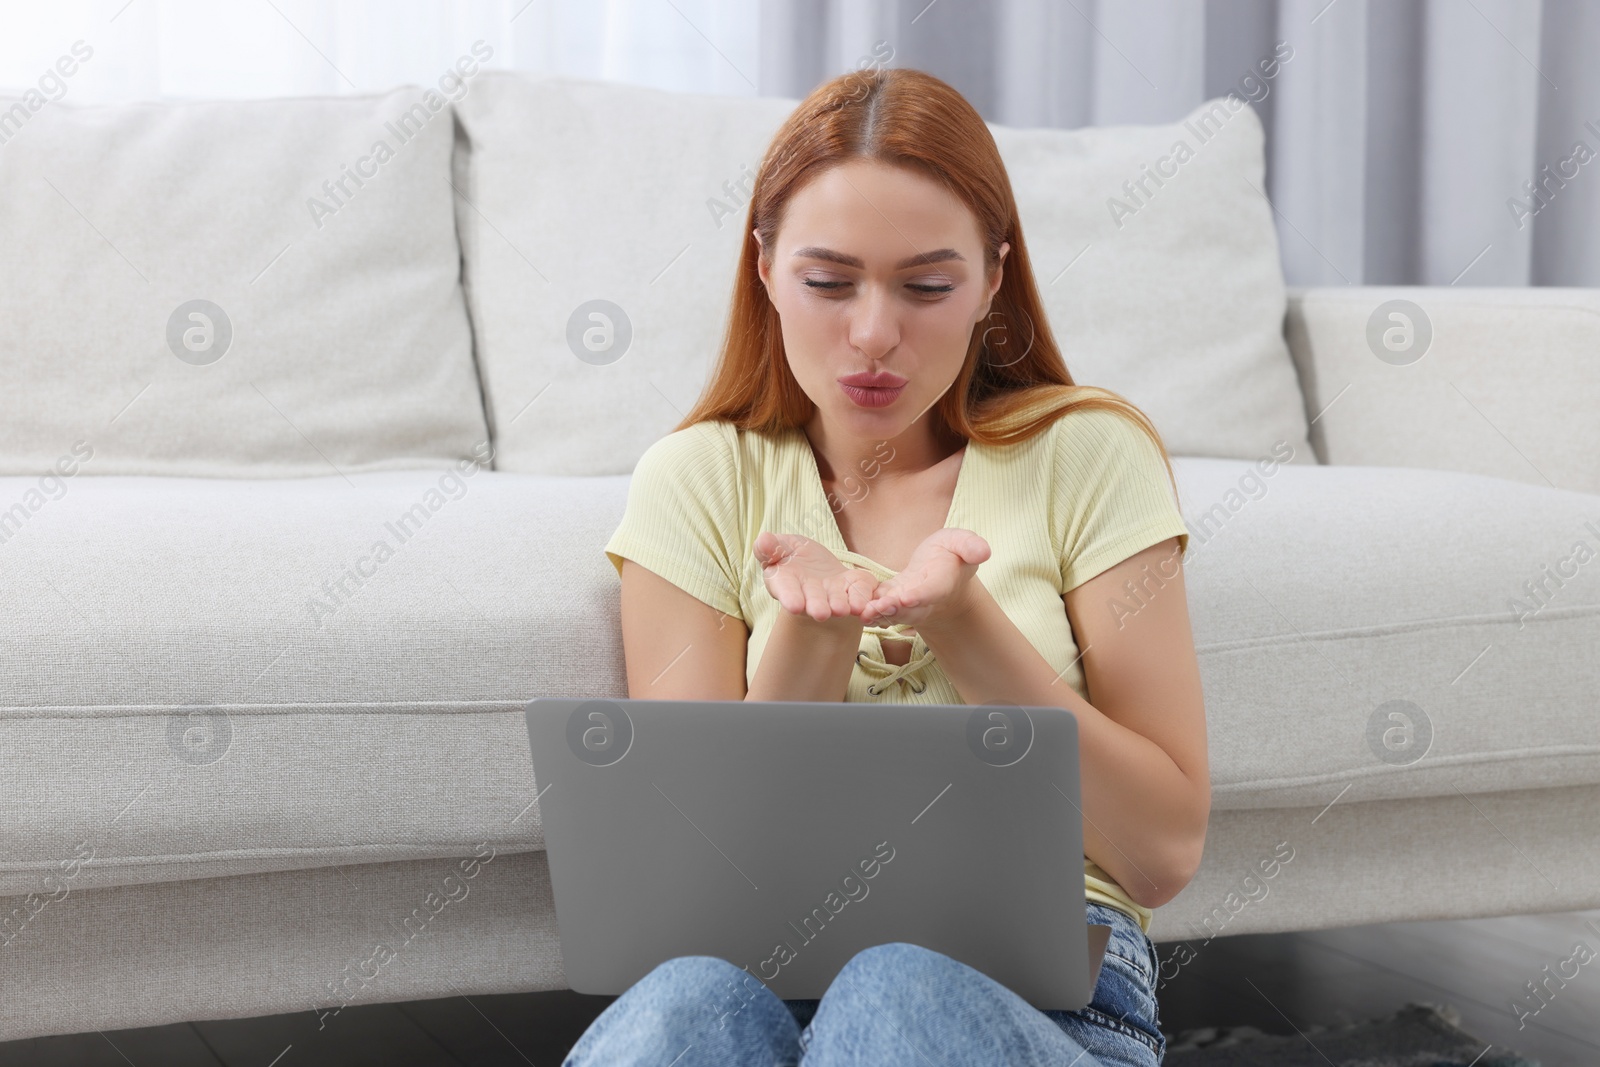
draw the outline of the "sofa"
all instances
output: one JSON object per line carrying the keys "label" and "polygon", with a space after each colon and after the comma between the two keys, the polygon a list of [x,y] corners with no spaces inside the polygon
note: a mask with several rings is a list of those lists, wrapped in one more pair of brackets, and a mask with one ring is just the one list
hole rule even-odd
{"label": "sofa", "polygon": [[[0,99],[0,338],[0,754],[0,1039],[310,1010],[331,1027],[348,1004],[566,987],[522,710],[533,696],[626,695],[616,576],[601,549],[621,516],[633,461],[687,412],[715,360],[754,170],[793,100],[717,97],[489,70],[469,51],[435,82],[366,96],[92,106]],[[1191,540],[1185,569],[1206,700],[1214,808],[1200,873],[1153,921],[1166,975],[1229,934],[1600,907],[1600,421],[1600,295],[1590,290],[1284,286],[1255,112],[1222,96],[1167,125],[993,131],[1009,168],[1040,289],[1075,380],[1117,390],[1149,412],[1171,451]]]}

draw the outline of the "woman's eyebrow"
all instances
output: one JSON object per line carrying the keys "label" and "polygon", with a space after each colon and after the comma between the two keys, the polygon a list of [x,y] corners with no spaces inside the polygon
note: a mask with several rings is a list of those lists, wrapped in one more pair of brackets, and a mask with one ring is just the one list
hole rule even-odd
{"label": "woman's eyebrow", "polygon": [[[798,249],[793,253],[793,257],[816,258],[860,269],[864,267],[864,262],[857,257],[818,246],[809,246]],[[945,248],[908,257],[895,265],[896,270],[951,260],[965,261],[965,257],[953,248]]]}

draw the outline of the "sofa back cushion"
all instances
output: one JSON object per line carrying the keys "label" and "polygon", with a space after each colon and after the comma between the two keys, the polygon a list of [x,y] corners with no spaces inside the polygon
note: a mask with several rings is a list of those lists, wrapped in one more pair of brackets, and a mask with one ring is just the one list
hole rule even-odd
{"label": "sofa back cushion", "polygon": [[466,457],[487,438],[462,291],[449,175],[455,127],[447,101],[414,88],[370,96],[81,107],[0,98],[0,203],[5,222],[0,257],[0,320],[6,331],[0,410],[0,474],[36,473],[74,455],[85,473],[292,477],[410,466]]}
{"label": "sofa back cushion", "polygon": [[[627,474],[647,445],[671,430],[698,398],[719,353],[753,178],[772,137],[796,100],[694,95],[612,84],[493,71],[458,105],[466,140],[457,156],[458,210],[467,286],[499,468],[547,475]],[[1174,453],[1257,459],[1282,440],[1311,463],[1304,406],[1283,336],[1285,293],[1271,208],[1263,197],[1262,126],[1244,102],[1219,97],[1172,124],[1043,131],[990,126],[1009,171],[1047,312],[1075,381],[1118,390],[1149,412]]]}
{"label": "sofa back cushion", "polygon": [[1319,458],[1325,464],[1416,468],[1465,472],[1600,495],[1600,372],[1595,365],[1600,346],[1600,288],[1555,286],[1488,287],[1484,286],[1310,286],[1290,290],[1286,332],[1310,410],[1321,412],[1310,435]]}

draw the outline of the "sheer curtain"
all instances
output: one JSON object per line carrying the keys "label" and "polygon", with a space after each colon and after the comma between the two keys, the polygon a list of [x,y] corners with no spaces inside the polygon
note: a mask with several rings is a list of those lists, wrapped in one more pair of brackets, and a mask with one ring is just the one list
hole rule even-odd
{"label": "sheer curtain", "polygon": [[[1600,285],[1600,4],[1587,0],[49,0],[0,0],[0,93],[40,92],[76,104],[161,97],[209,98],[371,92],[406,83],[430,84],[479,40],[493,52],[486,66],[620,81],[681,91],[799,97],[826,77],[872,62],[924,68],[955,84],[992,123],[1054,127],[1173,121],[1202,100],[1231,90],[1252,101],[1267,130],[1267,190],[1276,211],[1285,275],[1291,284]],[[68,77],[53,72],[75,48],[93,51]]]}
{"label": "sheer curtain", "polygon": [[796,96],[825,74],[843,71],[878,38],[895,48],[894,65],[922,67],[952,82],[993,123],[1027,126],[1170,122],[1208,98],[1231,90],[1252,101],[1267,130],[1267,190],[1275,208],[1285,273],[1290,284],[1600,285],[1600,4],[1590,0],[984,0],[764,0],[762,92]]}
{"label": "sheer curtain", "polygon": [[25,89],[78,39],[94,49],[94,55],[70,81],[70,97],[78,102],[157,98],[213,98],[375,92],[405,83],[430,84],[479,39],[494,51],[488,66],[623,81],[689,91],[753,95],[761,13],[757,4],[732,0],[51,0],[0,0],[0,91]]}

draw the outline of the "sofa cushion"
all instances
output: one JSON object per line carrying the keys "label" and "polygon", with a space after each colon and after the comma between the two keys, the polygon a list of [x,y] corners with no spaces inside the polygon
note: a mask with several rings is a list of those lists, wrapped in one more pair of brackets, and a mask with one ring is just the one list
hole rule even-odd
{"label": "sofa cushion", "polygon": [[[447,469],[266,481],[116,477],[66,479],[22,529],[0,532],[0,645],[7,663],[0,738],[11,771],[0,778],[0,896],[42,891],[70,865],[82,888],[351,863],[469,855],[480,841],[506,852],[544,847],[521,708],[533,696],[625,696],[616,576],[601,550],[624,510],[628,478],[552,478],[484,471],[467,462]],[[1215,809],[1324,805],[1354,782],[1364,800],[1600,783],[1600,726],[1592,706],[1600,685],[1600,590],[1593,558],[1519,623],[1506,605],[1545,572],[1570,572],[1574,543],[1600,544],[1600,498],[1484,477],[1394,468],[1336,468],[1179,457],[1174,461],[1192,540],[1186,580],[1207,705]],[[1395,699],[1413,702],[1431,723],[1432,743],[1419,762],[1401,745],[1374,749],[1374,714]],[[0,506],[42,489],[40,479],[0,478]]]}
{"label": "sofa cushion", "polygon": [[[457,156],[458,206],[467,284],[501,470],[585,476],[628,473],[648,445],[672,429],[698,398],[718,354],[755,170],[794,100],[702,96],[620,85],[492,72],[458,108],[469,142]],[[1272,212],[1263,195],[1262,127],[1249,105],[1219,97],[1173,124],[1056,130],[991,128],[1011,177],[1041,294],[1075,380],[1117,390],[1147,410],[1174,453],[1251,458],[1283,439],[1311,463],[1302,398],[1282,334],[1285,298]],[[592,353],[572,341],[593,325],[605,350]]]}
{"label": "sofa cushion", "polygon": [[[625,693],[613,572],[600,550],[623,511],[627,479],[549,479],[499,474],[466,462],[440,469],[277,480],[77,477],[60,482],[22,529],[0,528],[0,640],[7,682],[0,696],[0,745],[10,769],[0,780],[0,895],[36,890],[86,843],[94,856],[70,884],[81,888],[405,858],[467,855],[478,841],[510,852],[543,847],[521,706],[535,694]],[[0,510],[30,493],[43,493],[40,479],[0,478]]]}
{"label": "sofa cushion", "polygon": [[1322,462],[1333,464],[1397,465],[1475,473],[1600,494],[1600,372],[1595,369],[1595,353],[1600,350],[1600,288],[1535,286],[1492,288],[1441,286],[1325,286],[1291,290],[1285,330],[1311,412],[1318,412],[1311,440]]}
{"label": "sofa cushion", "polygon": [[1225,809],[1325,805],[1354,782],[1361,800],[1470,793],[1600,783],[1600,716],[1594,714],[1600,663],[1600,497],[1484,476],[1401,467],[1240,465],[1229,460],[1176,459],[1181,506],[1192,535],[1185,570],[1207,704],[1214,806]]}
{"label": "sofa cushion", "polygon": [[0,98],[0,198],[6,205],[5,239],[0,245],[0,320],[6,326],[6,388],[0,391],[0,473],[25,474],[53,467],[61,455],[77,452],[86,471],[99,474],[309,476],[403,467],[465,456],[487,437],[462,292],[449,176],[455,127],[447,101],[414,88],[372,96],[79,107],[51,102],[35,113],[16,100]]}

